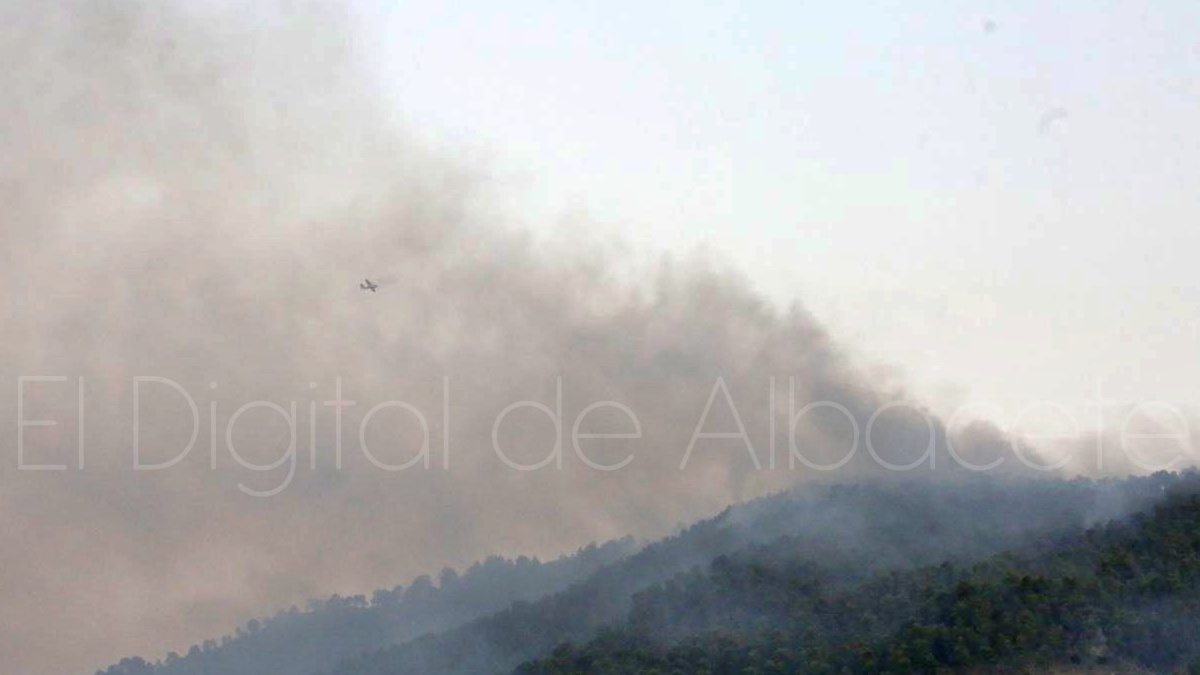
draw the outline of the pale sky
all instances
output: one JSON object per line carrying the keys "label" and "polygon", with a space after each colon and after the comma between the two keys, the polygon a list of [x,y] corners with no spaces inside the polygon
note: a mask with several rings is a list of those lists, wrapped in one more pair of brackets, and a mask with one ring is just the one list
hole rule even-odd
{"label": "pale sky", "polygon": [[867,358],[900,369],[923,398],[944,410],[964,401],[988,401],[1013,411],[1047,399],[1084,414],[1099,385],[1105,398],[1200,403],[1197,251],[1200,208],[1200,6],[1186,2],[1159,3],[1151,9],[1113,1],[1058,7],[1022,0],[1015,2],[844,3],[806,6],[796,3],[458,3],[451,9],[420,3],[363,5],[367,54],[377,54],[381,80],[413,130],[468,156],[486,156],[496,171],[513,176],[513,210],[532,227],[547,226],[562,211],[582,210],[647,250],[682,250],[705,242],[728,256],[781,305],[797,297]]}

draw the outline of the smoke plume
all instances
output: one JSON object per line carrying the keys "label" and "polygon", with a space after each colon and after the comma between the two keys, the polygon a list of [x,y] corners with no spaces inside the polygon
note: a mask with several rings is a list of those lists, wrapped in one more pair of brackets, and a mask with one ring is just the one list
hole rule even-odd
{"label": "smoke plume", "polygon": [[[595,539],[665,533],[676,524],[815,475],[949,465],[942,423],[899,401],[904,392],[869,384],[803,306],[779,312],[712,257],[684,255],[637,264],[581,221],[572,234],[546,242],[494,221],[485,170],[448,162],[397,127],[360,66],[352,21],[332,4],[293,2],[252,8],[228,3],[69,0],[57,3],[3,2],[0,26],[0,195],[1,285],[10,307],[2,326],[6,459],[1,477],[0,660],[15,672],[80,673],[133,653],[154,657],[228,631],[234,623],[329,593],[365,592],[492,553],[552,555]],[[1004,449],[1001,435],[972,432],[958,452],[984,463]],[[358,289],[364,277],[380,281],[377,294]]]}

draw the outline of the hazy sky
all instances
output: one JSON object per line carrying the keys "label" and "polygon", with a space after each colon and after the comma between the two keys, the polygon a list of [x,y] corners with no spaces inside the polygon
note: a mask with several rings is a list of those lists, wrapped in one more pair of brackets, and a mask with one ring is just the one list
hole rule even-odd
{"label": "hazy sky", "polygon": [[[1149,12],[1093,3],[1084,16],[1016,4],[828,7],[636,4],[419,7],[357,1],[349,21],[336,3],[118,2],[0,3],[0,248],[4,320],[0,430],[15,448],[0,472],[0,661],[15,672],[86,673],[131,653],[157,658],[314,596],[367,592],[498,553],[549,556],[624,533],[654,537],[727,505],[819,474],[770,461],[763,450],[789,430],[789,403],[836,401],[860,428],[907,387],[945,413],[961,402],[989,401],[1012,410],[1043,400],[1080,412],[1100,380],[1105,398],[1197,403],[1196,273],[1200,119],[1198,7],[1182,4]],[[899,410],[878,417],[883,457],[899,465],[950,439],[967,458],[986,463],[1009,446],[993,428],[958,429]],[[597,400],[625,404],[641,422],[638,440],[586,446],[597,464],[633,463],[611,473],[586,464],[567,436],[580,412]],[[853,431],[835,412],[817,410],[794,433],[807,458],[830,467],[843,455]],[[497,425],[508,404],[532,400],[553,409],[562,381],[563,468],[529,471],[553,446],[555,429],[529,405]],[[372,406],[398,397],[429,417],[426,430],[393,406],[360,438]],[[617,409],[605,408],[582,431],[631,431]],[[135,376],[167,377],[189,396],[195,412],[161,381],[136,398]],[[251,401],[297,406],[295,446],[283,419]],[[695,432],[729,432],[736,421],[759,451]],[[194,452],[164,468],[137,472],[132,461],[166,464],[196,432]],[[427,438],[431,468],[390,471],[413,457]],[[884,471],[860,452],[841,477]],[[340,434],[329,400],[357,400]],[[378,295],[357,289],[364,275],[381,282]],[[65,377],[19,388],[25,375]],[[57,420],[59,427],[20,427],[21,420]]]}
{"label": "hazy sky", "polygon": [[865,356],[899,368],[930,402],[943,408],[965,401],[990,401],[1013,411],[1045,399],[1083,413],[1100,385],[1105,397],[1200,404],[1200,271],[1200,191],[1200,6],[1189,2],[1060,4],[1017,2],[860,2],[817,5],[779,2],[637,3],[468,2],[446,7],[408,2],[364,4],[383,85],[415,128],[526,179],[511,189],[517,209],[546,223],[561,209],[582,209],[646,248],[677,249],[705,242],[729,255],[760,289],[781,304],[798,297]]}

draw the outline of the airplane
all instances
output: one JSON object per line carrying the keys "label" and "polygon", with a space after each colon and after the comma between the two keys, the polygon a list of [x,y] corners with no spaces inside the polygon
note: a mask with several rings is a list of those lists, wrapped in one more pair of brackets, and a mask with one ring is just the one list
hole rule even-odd
{"label": "airplane", "polygon": [[360,283],[360,288],[364,290],[368,290],[372,292],[377,292],[378,286],[374,283],[369,280],[370,279],[365,279],[363,283]]}

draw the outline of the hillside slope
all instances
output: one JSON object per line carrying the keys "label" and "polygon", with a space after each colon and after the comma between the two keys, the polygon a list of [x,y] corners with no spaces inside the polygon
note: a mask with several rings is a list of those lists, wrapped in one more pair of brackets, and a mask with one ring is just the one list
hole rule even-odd
{"label": "hillside slope", "polygon": [[626,619],[581,645],[559,644],[548,656],[519,666],[515,675],[686,673],[779,673],[825,675],[873,675],[972,671],[979,668],[1037,672],[1067,669],[1073,664],[1123,664],[1121,668],[1171,672],[1188,668],[1200,671],[1200,492],[1192,479],[1162,485],[1165,501],[1150,511],[1048,541],[1030,549],[1000,553],[974,565],[941,565],[863,576],[810,559],[801,542],[791,537],[714,560],[706,569],[680,576],[639,593]]}
{"label": "hillside slope", "polygon": [[[869,593],[887,593],[888,574],[946,561],[967,563],[1004,551],[1032,551],[1055,538],[1081,531],[1087,525],[1155,502],[1167,487],[1196,479],[1161,475],[1120,481],[997,480],[972,476],[953,481],[899,480],[870,484],[815,487],[739,505],[609,566],[564,591],[531,603],[521,603],[458,628],[348,660],[331,671],[334,675],[468,674],[507,672],[525,660],[548,654],[563,643],[587,641],[610,625],[624,626],[639,640],[676,639],[682,634],[724,626],[745,626],[749,616],[767,617],[752,625],[769,624],[782,610],[769,602],[818,587],[823,593],[880,578],[886,587],[872,588]],[[779,564],[757,586],[729,585],[717,594],[712,585],[694,595],[684,594],[673,615],[653,631],[644,619],[646,592],[656,593],[663,583],[674,589],[704,573],[720,575],[731,562],[762,555],[776,557]],[[878,625],[847,625],[845,629],[883,635],[899,626],[896,618],[884,617]],[[718,611],[707,619],[705,599],[715,593],[730,607],[745,603],[746,612]],[[919,598],[903,594],[893,601],[900,607],[917,608]],[[758,592],[767,605],[755,604]]]}
{"label": "hillside slope", "polygon": [[375,591],[370,599],[362,595],[310,601],[305,611],[295,608],[261,620],[252,620],[229,636],[195,645],[183,656],[172,654],[156,664],[134,656],[97,673],[101,675],[261,675],[265,673],[307,675],[331,668],[341,660],[432,632],[446,629],[505,608],[518,600],[532,600],[561,589],[638,550],[632,537],[597,545],[590,545],[569,556],[545,563],[525,557],[509,560],[494,556],[469,568],[461,575],[446,567],[436,582],[428,575],[415,578],[409,585]]}

